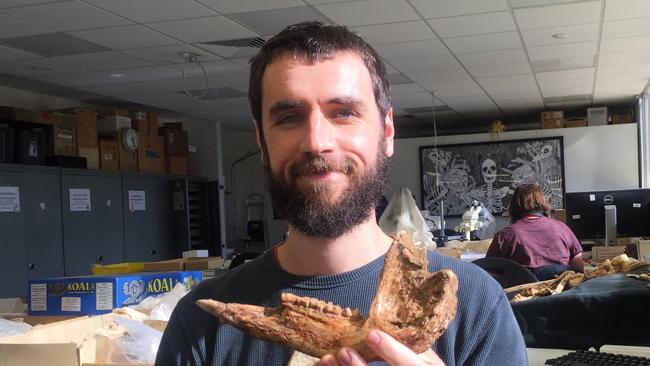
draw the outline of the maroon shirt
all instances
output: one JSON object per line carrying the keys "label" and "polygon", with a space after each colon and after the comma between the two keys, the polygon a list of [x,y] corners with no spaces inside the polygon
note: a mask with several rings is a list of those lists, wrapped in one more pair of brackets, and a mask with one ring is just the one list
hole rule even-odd
{"label": "maroon shirt", "polygon": [[517,221],[495,234],[492,242],[485,257],[501,257],[513,260],[531,269],[550,264],[557,264],[568,265],[570,260],[578,254],[582,252],[582,248],[578,240],[570,229],[563,222],[546,217],[524,218]]}

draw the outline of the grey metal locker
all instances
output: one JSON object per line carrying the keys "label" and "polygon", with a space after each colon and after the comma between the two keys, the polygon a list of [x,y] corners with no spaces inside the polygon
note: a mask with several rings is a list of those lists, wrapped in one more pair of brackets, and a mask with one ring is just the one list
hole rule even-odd
{"label": "grey metal locker", "polygon": [[[124,229],[123,222],[121,172],[96,171],[92,170],[62,169],[61,173],[62,189],[62,200],[65,270],[66,276],[82,275],[91,274],[91,265],[95,263],[108,264],[123,262],[125,258],[124,251]],[[86,207],[86,194],[90,195],[90,206]],[[73,204],[71,211],[71,193],[74,193]]]}
{"label": "grey metal locker", "polygon": [[[0,210],[6,212],[0,212],[0,244],[3,254],[0,258],[0,277],[7,279],[0,287],[0,297],[27,296],[27,279],[59,276],[63,276],[63,254],[60,199],[60,169],[51,167],[12,165],[0,164]],[[8,212],[7,205],[16,187],[19,200],[14,212]]]}
{"label": "grey metal locker", "polygon": [[171,184],[170,177],[143,173],[124,173],[122,177],[123,193],[123,202],[125,241],[125,253],[127,261],[154,261],[174,258],[180,255],[179,249],[175,244],[173,233]]}

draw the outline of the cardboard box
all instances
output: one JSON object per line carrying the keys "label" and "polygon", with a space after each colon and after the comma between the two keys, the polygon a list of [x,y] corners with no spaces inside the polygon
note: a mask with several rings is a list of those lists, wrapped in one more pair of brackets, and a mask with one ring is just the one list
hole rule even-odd
{"label": "cardboard box", "polygon": [[163,174],[165,173],[165,163],[164,156],[163,137],[155,135],[139,135],[138,162],[138,171]]}
{"label": "cardboard box", "polygon": [[556,209],[554,210],[553,211],[553,218],[557,220],[566,223],[566,210],[564,209]]}
{"label": "cardboard box", "polygon": [[158,114],[154,112],[147,112],[147,117],[149,135],[150,134],[154,135],[157,134],[158,128]]}
{"label": "cardboard box", "polygon": [[164,137],[164,146],[165,156],[181,156],[185,157],[188,156],[188,139],[187,132],[185,131],[167,127],[162,127],[158,129],[158,134]]}
{"label": "cardboard box", "polygon": [[76,117],[72,115],[59,114],[60,119],[53,120],[52,125],[52,133],[51,138],[52,154],[54,155],[77,156],[76,122]]}
{"label": "cardboard box", "polygon": [[564,127],[564,116],[563,111],[543,111],[540,116],[541,124],[541,129],[547,129],[560,128]]}
{"label": "cardboard box", "polygon": [[608,124],[608,116],[607,107],[596,107],[592,108],[587,108],[587,117],[589,126],[599,126]]}
{"label": "cardboard box", "polygon": [[131,119],[128,112],[123,110],[109,110],[107,111],[101,111],[98,118],[97,123],[98,133],[110,132],[116,132],[124,128],[131,128]]}
{"label": "cardboard box", "polygon": [[177,130],[182,131],[183,129],[183,122],[167,122],[164,124],[164,128],[170,129],[173,130]]}
{"label": "cardboard box", "polygon": [[150,273],[134,273],[118,275],[67,277],[28,280],[29,303],[28,314],[33,315],[87,315],[108,313],[116,308],[138,304],[147,297],[168,292],[179,282],[186,284],[190,288],[196,286],[202,278],[199,270],[178,272]]}
{"label": "cardboard box", "polygon": [[114,319],[113,313],[100,316],[86,317],[79,317],[36,327],[30,332],[22,334],[0,338],[0,364],[13,366],[26,365],[72,366],[81,366],[85,364],[95,362],[96,356],[97,344],[94,336],[100,328],[108,328]]}
{"label": "cardboard box", "polygon": [[93,109],[81,109],[75,111],[77,136],[77,146],[79,149],[84,148],[97,149],[98,147],[97,114]]}
{"label": "cardboard box", "polygon": [[99,166],[101,170],[119,171],[119,162],[118,149],[117,142],[113,140],[109,139],[99,139]]}
{"label": "cardboard box", "polygon": [[616,114],[612,115],[612,124],[618,124],[633,123],[635,122],[632,117],[632,114]]}
{"label": "cardboard box", "polygon": [[[141,135],[139,136],[145,135],[149,135],[150,133],[147,117],[147,112],[130,112],[131,123],[131,127],[135,129]],[[154,130],[154,133],[158,130]]]}
{"label": "cardboard box", "polygon": [[62,113],[58,112],[38,112],[35,118],[35,122],[48,125],[51,125],[59,123],[63,121],[63,117]]}
{"label": "cardboard box", "polygon": [[167,174],[174,175],[184,176],[188,175],[188,164],[187,157],[177,156],[166,156],[165,159],[165,171]]}
{"label": "cardboard box", "polygon": [[222,269],[225,261],[220,257],[212,257],[198,258],[178,258],[169,260],[154,262],[144,262],[144,271],[182,271],[199,270]]}
{"label": "cardboard box", "polygon": [[99,148],[87,148],[79,147],[78,150],[78,156],[86,158],[87,166],[88,169],[100,169],[99,154]]}
{"label": "cardboard box", "polygon": [[564,121],[564,127],[569,128],[582,127],[584,127],[588,126],[588,122],[586,118],[570,118]]}
{"label": "cardboard box", "polygon": [[621,246],[592,246],[592,260],[599,263],[607,259],[611,259],[621,254],[625,253],[627,246],[623,245]]}
{"label": "cardboard box", "polygon": [[111,133],[101,133],[100,136],[103,139],[109,139],[115,141],[117,149],[117,157],[120,171],[129,172],[138,172],[138,151],[128,151],[124,146],[121,140],[120,132],[113,132]]}

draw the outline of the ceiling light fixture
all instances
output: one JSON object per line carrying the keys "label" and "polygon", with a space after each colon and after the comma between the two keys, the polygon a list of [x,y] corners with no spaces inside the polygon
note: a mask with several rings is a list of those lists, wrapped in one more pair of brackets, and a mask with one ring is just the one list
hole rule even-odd
{"label": "ceiling light fixture", "polygon": [[556,33],[552,35],[553,38],[558,39],[564,39],[568,37],[568,34],[566,33]]}
{"label": "ceiling light fixture", "polygon": [[[185,94],[193,98],[202,99],[208,94],[209,84],[207,72],[202,64],[202,57],[200,54],[192,52],[180,52],[179,55],[186,60],[182,68],[182,80]],[[189,89],[187,84],[186,75],[186,68],[188,64],[195,64],[199,67],[202,72],[205,84],[205,87],[201,93],[197,94],[193,94]]]}
{"label": "ceiling light fixture", "polygon": [[124,74],[118,73],[115,73],[107,75],[112,78],[120,78],[125,76]]}

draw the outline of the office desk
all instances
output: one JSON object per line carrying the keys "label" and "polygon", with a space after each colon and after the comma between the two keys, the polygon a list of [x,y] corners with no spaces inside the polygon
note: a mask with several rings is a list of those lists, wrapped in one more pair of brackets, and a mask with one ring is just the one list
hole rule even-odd
{"label": "office desk", "polygon": [[[560,294],[513,303],[512,308],[523,334],[527,347],[577,349],[587,349],[591,347],[599,347],[605,344],[622,344],[642,346],[650,346],[650,288],[646,287],[648,282],[628,278],[621,274],[614,274],[588,280],[576,288],[568,290]],[[641,273],[648,270],[644,269],[630,273]]]}

